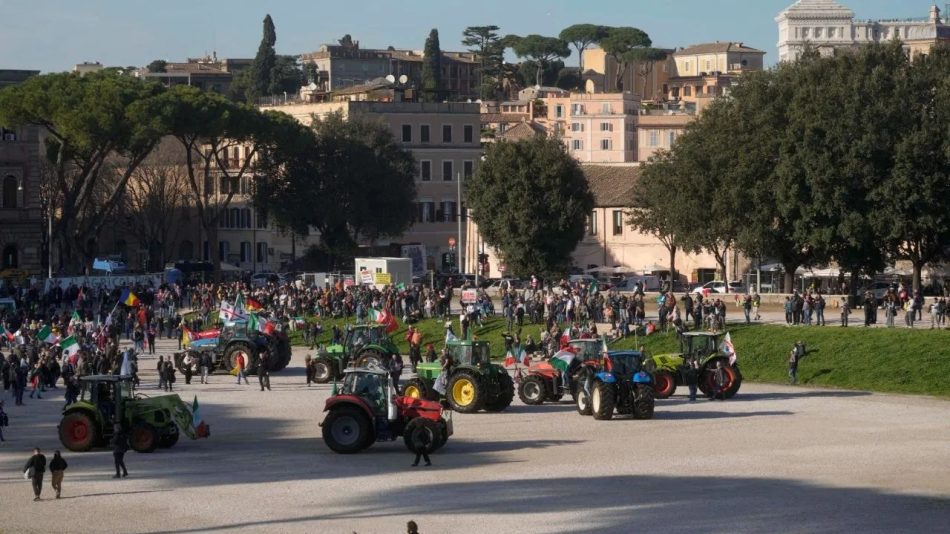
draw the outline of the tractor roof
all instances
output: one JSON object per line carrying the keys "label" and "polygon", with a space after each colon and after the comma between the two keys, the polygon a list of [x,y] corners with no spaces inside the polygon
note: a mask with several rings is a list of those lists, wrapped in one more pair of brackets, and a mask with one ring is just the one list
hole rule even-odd
{"label": "tractor roof", "polygon": [[385,369],[377,367],[366,367],[352,368],[353,367],[344,369],[344,374],[363,373],[367,373],[376,374],[382,376],[388,376],[389,372]]}
{"label": "tractor roof", "polygon": [[484,345],[488,345],[490,342],[482,340],[460,339],[456,340],[451,340],[445,343],[448,346],[467,346]]}
{"label": "tractor roof", "polygon": [[688,337],[715,337],[723,334],[719,334],[701,331],[693,331],[691,332],[685,332],[680,335]]}
{"label": "tractor roof", "polygon": [[127,375],[120,376],[118,375],[89,375],[87,376],[81,376],[79,381],[100,382],[117,382],[127,380],[131,380],[133,376]]}
{"label": "tractor roof", "polygon": [[613,357],[625,357],[623,356],[629,357],[633,356],[634,357],[642,357],[643,355],[642,351],[630,350],[615,350],[613,351],[608,351],[608,356]]}

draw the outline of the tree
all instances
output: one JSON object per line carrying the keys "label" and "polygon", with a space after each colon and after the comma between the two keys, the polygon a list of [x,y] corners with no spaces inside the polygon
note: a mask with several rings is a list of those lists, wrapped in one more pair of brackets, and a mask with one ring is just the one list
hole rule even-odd
{"label": "tree", "polygon": [[263,20],[263,33],[259,48],[250,69],[250,86],[247,101],[251,103],[255,102],[258,97],[271,94],[273,70],[277,64],[277,58],[275,49],[276,39],[275,27],[271,17],[268,13]]}
{"label": "tree", "polygon": [[[561,78],[561,73],[564,72],[564,65],[562,61],[558,60],[546,64],[542,69],[540,83],[543,86],[551,86],[556,84]],[[527,60],[519,63],[517,77],[520,86],[526,87],[535,85],[538,66],[533,60]],[[570,85],[571,79],[569,76],[566,82]],[[568,76],[573,74],[568,71]]]}
{"label": "tree", "polygon": [[424,100],[430,102],[440,101],[442,89],[441,72],[441,67],[442,55],[439,42],[438,30],[433,28],[425,42],[421,81],[421,89]]}
{"label": "tree", "polygon": [[302,86],[308,83],[304,71],[298,63],[297,56],[281,55],[277,57],[275,65],[271,72],[270,82],[268,95],[296,94]]}
{"label": "tree", "polygon": [[605,54],[613,58],[617,66],[614,87],[617,92],[623,92],[623,78],[628,64],[639,60],[644,57],[645,49],[651,48],[652,42],[647,33],[635,27],[612,27],[607,29],[606,34],[599,42],[600,47],[604,50]]}
{"label": "tree", "polygon": [[506,45],[512,49],[518,57],[530,59],[536,67],[535,85],[542,85],[542,73],[555,59],[568,57],[570,53],[567,43],[558,38],[532,34],[524,37],[513,35],[506,36],[504,40]]}
{"label": "tree", "polygon": [[462,44],[478,57],[480,81],[479,90],[481,98],[485,100],[494,100],[497,96],[500,86],[500,80],[503,58],[504,47],[498,34],[499,27],[492,25],[487,26],[471,26],[464,29]]}
{"label": "tree", "polygon": [[360,241],[373,242],[384,237],[398,237],[408,229],[415,217],[415,162],[410,152],[399,146],[389,129],[380,123],[356,117],[345,119],[341,113],[334,113],[314,122],[311,132],[297,137],[293,143],[277,143],[261,152],[261,173],[255,192],[255,204],[295,233],[305,235],[311,227],[319,232],[323,249],[332,255],[349,254]]}
{"label": "tree", "polygon": [[584,81],[582,77],[571,69],[562,68],[558,71],[556,80],[554,83],[555,86],[569,91],[584,91]]}
{"label": "tree", "polygon": [[148,64],[146,68],[149,73],[162,73],[166,72],[167,68],[167,62],[164,60],[154,60]]}
{"label": "tree", "polygon": [[560,32],[559,39],[574,46],[577,51],[578,57],[578,65],[582,77],[584,72],[583,57],[583,53],[590,45],[598,42],[607,35],[608,28],[604,26],[589,24],[576,24],[566,28]]}
{"label": "tree", "polygon": [[466,198],[474,219],[488,244],[500,251],[505,263],[512,272],[522,275],[534,274],[553,276],[566,274],[571,262],[571,254],[583,237],[586,216],[593,210],[594,202],[585,177],[576,160],[568,153],[560,140],[537,136],[528,140],[495,143],[489,146],[483,162],[466,188]]}
{"label": "tree", "polygon": [[133,77],[99,73],[82,76],[63,73],[35,76],[20,84],[0,91],[0,123],[10,126],[33,125],[42,127],[47,134],[46,151],[49,184],[53,190],[53,231],[61,240],[61,264],[74,272],[79,272],[90,263],[96,251],[96,238],[121,200],[129,179],[158,142],[164,129],[164,110],[159,104],[165,88]]}
{"label": "tree", "polygon": [[674,183],[679,178],[674,174],[676,170],[670,152],[661,152],[644,165],[634,188],[634,203],[628,210],[628,223],[639,231],[656,237],[668,251],[670,263],[671,282],[678,279],[675,263],[676,254],[682,245],[680,235],[682,223],[691,221],[677,220],[679,213],[669,208],[679,201],[679,193]]}

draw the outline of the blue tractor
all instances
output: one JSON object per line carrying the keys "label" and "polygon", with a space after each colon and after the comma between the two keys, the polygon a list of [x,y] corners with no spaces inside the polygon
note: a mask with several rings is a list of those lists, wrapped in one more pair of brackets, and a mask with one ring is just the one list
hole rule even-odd
{"label": "blue tractor", "polygon": [[655,402],[654,380],[652,375],[643,368],[644,356],[642,352],[629,350],[609,351],[598,370],[586,376],[581,385],[577,399],[577,410],[583,415],[591,415],[598,420],[608,420],[613,418],[614,413],[621,415],[632,415],[634,419],[649,419],[653,417]]}

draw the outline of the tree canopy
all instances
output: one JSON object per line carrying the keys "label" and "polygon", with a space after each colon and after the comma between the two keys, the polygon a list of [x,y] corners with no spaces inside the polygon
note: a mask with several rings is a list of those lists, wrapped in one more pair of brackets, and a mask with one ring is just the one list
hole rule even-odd
{"label": "tree canopy", "polygon": [[586,217],[593,208],[594,202],[585,177],[576,160],[568,153],[560,140],[538,136],[515,142],[501,142],[490,145],[475,175],[466,188],[466,198],[472,215],[487,243],[499,251],[510,271],[519,275],[557,276],[566,273],[571,263],[571,255],[583,236]]}
{"label": "tree canopy", "polygon": [[559,33],[559,39],[574,46],[578,55],[578,65],[582,74],[584,70],[583,59],[583,53],[590,45],[598,42],[607,35],[608,28],[605,26],[590,24],[576,24],[566,28]]}
{"label": "tree canopy", "polygon": [[502,68],[504,47],[501,38],[498,33],[499,27],[492,25],[487,26],[471,26],[464,29],[462,44],[470,49],[468,50],[479,57],[479,65],[480,85],[479,89],[480,97],[485,100],[492,100],[496,98],[500,87],[500,80]]}
{"label": "tree canopy", "polygon": [[616,62],[617,70],[614,82],[615,90],[621,93],[624,89],[622,82],[626,67],[630,63],[644,60],[651,56],[651,49],[652,41],[646,32],[634,27],[609,27],[598,43],[607,55],[612,57]]}
{"label": "tree canopy", "polygon": [[439,41],[438,29],[433,28],[425,42],[421,79],[421,90],[423,99],[430,102],[439,101],[443,89],[441,77],[441,68],[442,54]]}
{"label": "tree canopy", "polygon": [[555,59],[568,57],[570,53],[567,43],[557,37],[548,37],[536,34],[532,34],[524,37],[509,35],[504,38],[505,45],[511,48],[518,57],[530,59],[536,67],[535,85],[542,85],[542,73]]}

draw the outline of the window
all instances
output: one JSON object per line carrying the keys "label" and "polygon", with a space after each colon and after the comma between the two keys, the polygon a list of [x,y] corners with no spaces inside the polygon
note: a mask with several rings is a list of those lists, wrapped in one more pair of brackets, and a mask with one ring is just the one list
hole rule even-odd
{"label": "window", "polygon": [[575,115],[584,115],[584,106],[581,104],[573,104],[572,107],[572,114]]}
{"label": "window", "polygon": [[433,222],[433,217],[434,203],[430,201],[422,201],[418,203],[418,214],[417,221],[422,223]]}
{"label": "window", "polygon": [[443,181],[453,181],[453,162],[450,160],[444,160],[442,163],[443,167],[442,171],[442,175]]}
{"label": "window", "polygon": [[584,130],[584,125],[581,123],[576,122],[571,124],[571,131],[576,132],[583,132]]}
{"label": "window", "polygon": [[248,207],[242,210],[242,228],[248,229],[252,228],[251,219],[251,211]]}
{"label": "window", "polygon": [[452,125],[442,125],[442,143],[452,143]]}
{"label": "window", "polygon": [[226,261],[228,256],[230,252],[230,243],[227,241],[219,241],[219,261]]}
{"label": "window", "polygon": [[456,218],[456,201],[443,201],[442,206],[443,222],[454,222]]}
{"label": "window", "polygon": [[203,261],[210,261],[210,244],[206,239],[203,243],[203,256],[202,254]]}
{"label": "window", "polygon": [[4,178],[2,186],[2,207],[5,209],[15,209],[18,205],[18,192],[19,184],[17,179],[14,175],[9,175]]}
{"label": "window", "polygon": [[258,210],[256,215],[257,219],[257,229],[267,229],[267,216],[265,212],[261,210]]}
{"label": "window", "polygon": [[689,63],[688,61],[684,63],[684,70],[687,74],[690,70],[690,61]]}
{"label": "window", "polygon": [[608,103],[603,103],[602,106],[602,113],[605,114],[610,114],[612,113],[611,109],[611,105]]}
{"label": "window", "polygon": [[611,150],[612,148],[612,141],[609,139],[602,139],[600,142],[600,149],[603,150]]}
{"label": "window", "polygon": [[430,181],[432,173],[431,161],[425,160],[420,161],[420,176],[422,181]]}
{"label": "window", "polygon": [[592,211],[588,216],[587,223],[588,234],[593,236],[597,235],[597,211]]}
{"label": "window", "polygon": [[556,118],[563,118],[564,114],[564,110],[563,105],[559,104],[555,106],[555,114]]}
{"label": "window", "polygon": [[407,143],[411,143],[412,139],[412,125],[402,125],[402,142]]}
{"label": "window", "polygon": [[466,160],[468,161],[463,161],[463,176],[466,180],[472,178],[474,170],[474,162],[470,160]]}
{"label": "window", "polygon": [[672,131],[668,133],[668,143],[671,148],[674,143],[676,138],[676,132]]}
{"label": "window", "polygon": [[801,31],[802,38],[808,38],[809,36],[809,28],[805,27],[807,28],[802,28]]}
{"label": "window", "polygon": [[242,263],[251,261],[251,257],[252,249],[250,242],[245,241],[240,243],[240,260]]}
{"label": "window", "polygon": [[420,125],[420,141],[423,143],[430,143],[430,129],[429,125]]}
{"label": "window", "polygon": [[705,63],[705,68],[708,73],[711,69],[711,63],[708,59]]}
{"label": "window", "polygon": [[17,136],[16,131],[4,128],[0,128],[0,137],[4,141],[8,141],[12,142],[17,140]]}
{"label": "window", "polygon": [[683,89],[683,96],[685,97],[689,97],[692,95],[690,86],[684,86]]}
{"label": "window", "polygon": [[463,141],[466,143],[474,143],[474,129],[472,125],[464,125],[463,130]]}
{"label": "window", "polygon": [[582,150],[583,148],[583,142],[580,140],[573,140],[572,143],[572,149],[575,150]]}
{"label": "window", "polygon": [[267,261],[268,251],[267,242],[258,242],[256,245],[256,263],[266,263]]}
{"label": "window", "polygon": [[650,147],[654,147],[658,146],[659,141],[658,140],[658,131],[656,130],[650,130],[649,133],[649,145]]}
{"label": "window", "polygon": [[703,86],[695,86],[695,95],[697,96],[701,96],[703,93]]}
{"label": "window", "polygon": [[603,132],[612,132],[613,130],[613,124],[608,122],[604,122],[600,123],[600,131]]}
{"label": "window", "polygon": [[613,229],[613,235],[615,236],[622,235],[623,231],[623,210],[614,210],[612,214]]}
{"label": "window", "polygon": [[16,245],[11,244],[6,246],[3,250],[3,254],[2,265],[4,269],[13,268],[18,268],[18,250]]}

